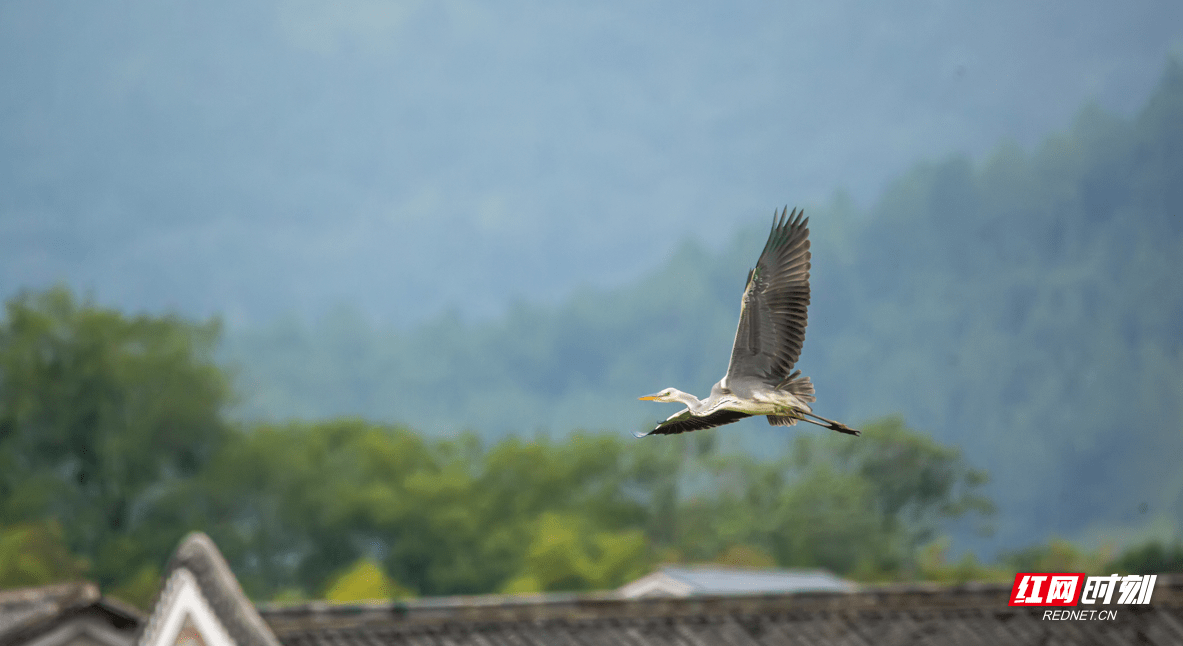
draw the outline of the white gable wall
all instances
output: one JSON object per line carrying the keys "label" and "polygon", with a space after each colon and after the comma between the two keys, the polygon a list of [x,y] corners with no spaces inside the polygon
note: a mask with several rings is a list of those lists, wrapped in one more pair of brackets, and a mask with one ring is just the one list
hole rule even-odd
{"label": "white gable wall", "polygon": [[237,646],[219,620],[202,593],[195,577],[186,568],[177,568],[166,583],[164,591],[137,646],[174,646],[187,616],[191,620],[207,646]]}

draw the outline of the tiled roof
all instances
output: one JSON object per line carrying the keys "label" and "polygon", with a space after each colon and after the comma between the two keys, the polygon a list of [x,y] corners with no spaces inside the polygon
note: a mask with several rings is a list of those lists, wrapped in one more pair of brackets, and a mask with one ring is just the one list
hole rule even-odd
{"label": "tiled roof", "polygon": [[114,600],[102,597],[94,583],[79,582],[0,591],[0,646],[9,646],[30,641],[69,621],[80,618],[100,620],[116,632],[126,632],[128,643],[143,617],[135,608]]}
{"label": "tiled roof", "polygon": [[1008,608],[1009,584],[970,584],[952,587],[929,584],[872,588],[851,592],[819,592],[772,595],[693,596],[680,598],[623,599],[615,595],[553,595],[529,598],[496,596],[416,600],[411,602],[340,605],[316,603],[293,607],[263,607],[260,612],[284,646],[390,646],[407,644],[442,646],[473,644],[500,646],[627,644],[633,646],[668,645],[863,645],[926,644],[952,646],[967,644],[1183,644],[1183,577],[1161,575],[1150,606],[1104,606],[1117,611],[1114,621],[1042,620],[1044,609]]}

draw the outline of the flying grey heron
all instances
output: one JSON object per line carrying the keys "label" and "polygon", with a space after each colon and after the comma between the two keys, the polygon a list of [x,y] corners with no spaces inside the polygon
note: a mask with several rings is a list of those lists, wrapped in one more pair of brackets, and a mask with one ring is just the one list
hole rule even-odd
{"label": "flying grey heron", "polygon": [[713,386],[709,398],[702,400],[672,387],[638,399],[685,404],[687,408],[669,417],[650,432],[636,435],[674,434],[716,427],[756,415],[766,415],[770,426],[788,426],[804,421],[847,434],[860,435],[860,431],[814,414],[809,404],[817,400],[810,378],[793,369],[800,355],[804,339],[810,295],[809,278],[811,256],[807,218],[796,209],[789,215],[786,207],[780,214],[774,213],[772,230],[756,265],[749,273],[742,299],[739,320],[729,366],[724,377]]}

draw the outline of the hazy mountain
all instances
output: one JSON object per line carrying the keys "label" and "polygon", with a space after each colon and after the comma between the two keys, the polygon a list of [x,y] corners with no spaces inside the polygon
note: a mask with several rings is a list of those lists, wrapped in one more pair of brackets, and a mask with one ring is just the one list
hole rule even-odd
{"label": "hazy mountain", "polygon": [[1090,5],[1008,2],[804,3],[603,3],[556,6],[539,2],[480,3],[136,2],[112,3],[5,2],[0,13],[0,296],[62,280],[124,308],[223,314],[232,325],[267,322],[284,313],[318,316],[340,302],[354,305],[364,319],[402,324],[425,321],[447,308],[482,319],[503,312],[513,300],[556,303],[579,285],[619,286],[655,268],[688,236],[716,252],[740,225],[767,217],[774,205],[822,203],[843,187],[863,206],[917,160],[956,151],[980,156],[1003,137],[1031,146],[1090,99],[1120,115],[1131,115],[1148,94],[1167,52],[1178,47],[1183,5],[1169,1]]}

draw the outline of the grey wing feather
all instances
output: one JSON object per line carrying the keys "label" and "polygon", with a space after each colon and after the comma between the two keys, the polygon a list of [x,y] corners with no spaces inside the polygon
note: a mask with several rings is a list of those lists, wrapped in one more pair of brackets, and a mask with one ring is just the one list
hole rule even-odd
{"label": "grey wing feather", "polygon": [[652,430],[646,433],[633,433],[638,438],[656,434],[676,434],[698,430],[702,430],[732,423],[751,416],[750,414],[729,410],[720,410],[705,416],[694,416],[686,409],[673,415]]}
{"label": "grey wing feather", "polygon": [[788,378],[800,355],[804,340],[810,294],[809,280],[811,255],[808,234],[808,219],[803,217],[803,211],[787,212],[787,207],[775,218],[768,240],[755,268],[750,271],[741,304],[740,318],[727,375],[729,381],[744,377],[758,377],[775,385]]}

